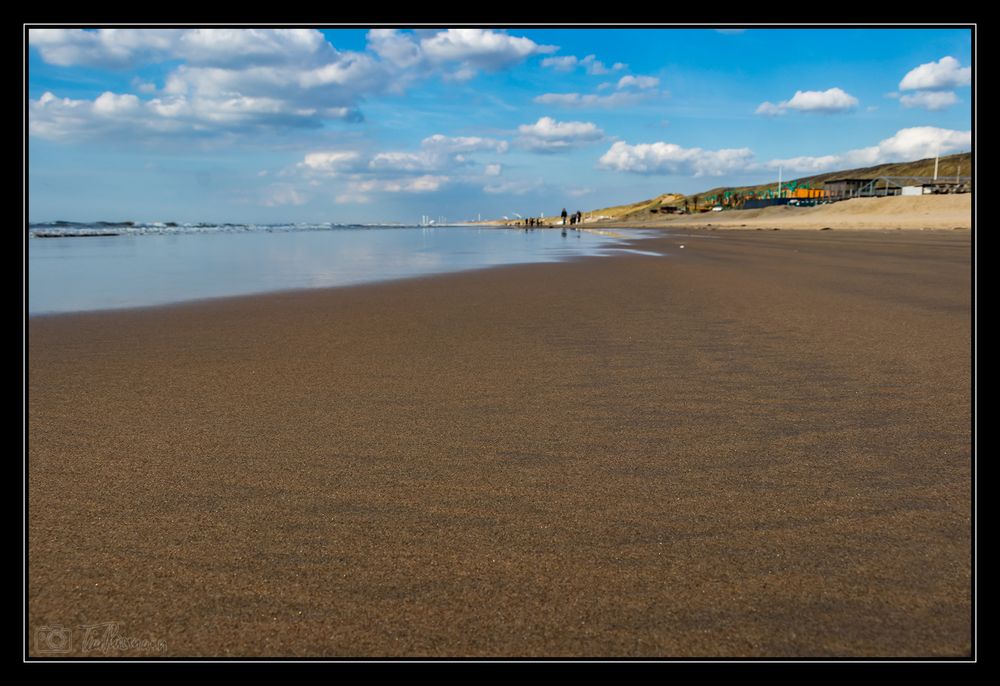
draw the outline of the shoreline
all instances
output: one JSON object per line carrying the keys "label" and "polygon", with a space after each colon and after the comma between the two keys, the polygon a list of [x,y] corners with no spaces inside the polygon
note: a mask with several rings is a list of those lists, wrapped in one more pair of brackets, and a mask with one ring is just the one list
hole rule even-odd
{"label": "shoreline", "polygon": [[970,653],[971,235],[967,232],[715,232],[677,249],[684,235],[662,234],[639,243],[671,259],[627,253],[554,263],[522,264],[366,284],[215,299],[146,308],[28,318],[28,627],[120,622],[122,635],[164,642],[168,656],[962,656]]}
{"label": "shoreline", "polygon": [[[620,257],[632,250],[637,250],[644,240],[678,237],[698,237],[704,235],[724,235],[729,232],[739,235],[746,230],[723,226],[673,225],[643,225],[636,223],[612,223],[583,227],[580,231],[620,239],[625,245],[621,247],[613,246],[606,248],[612,254],[598,255],[575,255],[563,258],[556,262],[521,262],[485,265],[432,273],[383,278],[378,280],[327,286],[288,288],[241,294],[209,296],[164,303],[108,308],[27,314],[27,319],[98,315],[108,313],[124,313],[175,308],[179,307],[216,304],[224,305],[226,301],[257,298],[271,296],[283,296],[320,291],[333,291],[388,284],[415,282],[458,274],[531,266],[539,266]],[[895,234],[900,229],[841,229],[837,232],[842,235],[861,234]],[[648,232],[642,236],[631,236],[615,232],[615,228]],[[800,232],[804,234],[816,233],[814,229],[792,228],[782,230],[789,234]],[[930,232],[950,232],[952,229],[925,229]],[[539,227],[535,230],[556,229],[561,227]],[[500,228],[518,230],[518,227],[496,226]],[[748,230],[765,231],[774,231],[779,229],[758,229]]]}
{"label": "shoreline", "polygon": [[[54,312],[28,313],[26,319],[46,318],[79,315],[83,316],[117,312],[124,313],[149,309],[154,310],[200,304],[221,303],[230,300],[264,297],[271,295],[288,295],[318,291],[348,289],[402,282],[417,281],[456,274],[523,266],[539,266],[549,264],[558,264],[590,259],[602,259],[620,255],[621,251],[634,249],[634,243],[647,239],[648,235],[632,236],[611,230],[598,228],[587,228],[580,231],[615,238],[624,245],[610,245],[601,249],[611,253],[595,255],[582,254],[565,256],[556,261],[515,262],[463,267],[444,271],[413,275],[391,276],[370,281],[365,281],[328,286],[300,287],[286,288],[239,294],[207,296],[171,302],[143,305]],[[516,230],[516,227],[496,227]],[[633,227],[614,227],[627,229]]]}

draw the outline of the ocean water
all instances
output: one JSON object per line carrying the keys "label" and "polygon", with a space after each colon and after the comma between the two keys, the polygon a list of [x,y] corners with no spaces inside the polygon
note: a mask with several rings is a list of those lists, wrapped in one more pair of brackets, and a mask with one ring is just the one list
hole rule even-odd
{"label": "ocean water", "polygon": [[348,285],[507,264],[559,261],[579,256],[605,255],[632,249],[627,240],[644,236],[642,231],[616,230],[615,234],[568,231],[565,238],[558,229],[524,230],[470,227],[380,227],[327,225],[77,224],[63,223],[30,225],[28,236],[28,313],[32,315],[159,305],[199,299],[294,289]]}

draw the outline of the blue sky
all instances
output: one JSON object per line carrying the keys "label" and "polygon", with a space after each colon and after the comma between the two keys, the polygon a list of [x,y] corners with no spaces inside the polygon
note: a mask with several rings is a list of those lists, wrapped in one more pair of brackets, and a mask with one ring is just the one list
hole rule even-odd
{"label": "blue sky", "polygon": [[592,209],[677,192],[775,180],[779,166],[786,177],[971,149],[971,32],[967,29],[526,29],[508,27],[452,30],[352,29],[30,29],[28,41],[29,219],[272,222],[291,221],[416,222],[422,214],[456,220]]}

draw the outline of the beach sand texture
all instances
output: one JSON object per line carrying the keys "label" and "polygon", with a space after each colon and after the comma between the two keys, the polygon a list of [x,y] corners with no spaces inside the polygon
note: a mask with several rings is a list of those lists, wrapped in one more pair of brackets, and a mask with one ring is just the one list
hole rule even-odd
{"label": "beach sand texture", "polygon": [[963,656],[971,652],[971,240],[969,232],[719,232],[653,238],[638,245],[668,257],[628,254],[556,264],[518,266],[358,287],[265,295],[142,310],[29,319],[28,651],[36,628],[118,622],[123,636],[164,641],[167,656]]}

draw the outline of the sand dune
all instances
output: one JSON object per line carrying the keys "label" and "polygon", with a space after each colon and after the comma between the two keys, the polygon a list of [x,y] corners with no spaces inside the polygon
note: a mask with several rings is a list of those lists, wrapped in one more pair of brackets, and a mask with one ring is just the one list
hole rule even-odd
{"label": "sand dune", "polygon": [[872,198],[859,198],[821,206],[805,208],[784,206],[753,210],[714,212],[692,216],[667,217],[655,215],[630,220],[628,224],[702,227],[706,226],[731,228],[836,229],[970,229],[972,224],[972,194],[906,197]]}

